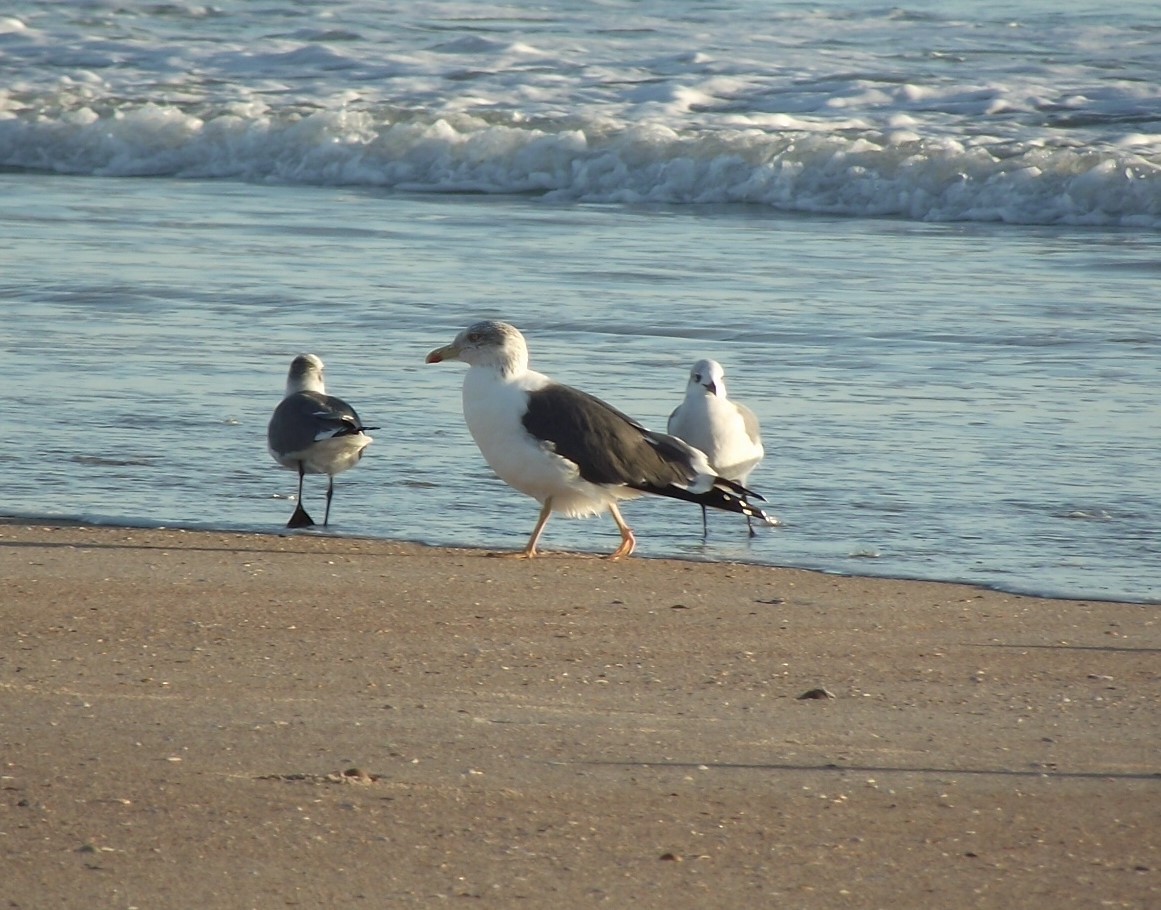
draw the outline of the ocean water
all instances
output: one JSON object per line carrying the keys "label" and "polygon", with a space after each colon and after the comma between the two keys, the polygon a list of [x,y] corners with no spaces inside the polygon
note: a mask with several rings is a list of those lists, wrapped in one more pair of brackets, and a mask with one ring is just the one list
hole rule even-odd
{"label": "ocean water", "polygon": [[[689,364],[706,355],[724,362],[732,393],[762,419],[768,458],[750,480],[785,524],[749,539],[740,517],[714,513],[704,542],[697,507],[651,498],[625,507],[644,555],[749,561],[853,573],[970,581],[1019,592],[1161,602],[1161,23],[1150,4],[1017,4],[701,3],[416,4],[394,11],[373,3],[141,4],[93,2],[9,3],[0,14],[0,340],[7,380],[0,404],[1,515],[279,532],[298,481],[266,455],[264,432],[293,354],[313,350],[328,363],[328,386],[380,429],[362,465],[338,478],[332,532],[508,549],[523,545],[538,508],[489,474],[459,415],[460,365],[424,365],[423,356],[477,317],[507,318],[526,332],[536,368],[599,395],[658,429],[682,396]],[[553,519],[546,547],[610,552],[619,540],[611,521]],[[320,512],[325,481],[308,477],[307,507]]]}

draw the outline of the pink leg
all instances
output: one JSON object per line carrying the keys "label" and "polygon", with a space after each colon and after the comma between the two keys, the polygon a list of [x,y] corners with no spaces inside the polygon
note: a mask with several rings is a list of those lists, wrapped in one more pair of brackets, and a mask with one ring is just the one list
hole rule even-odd
{"label": "pink leg", "polygon": [[616,503],[610,503],[609,510],[621,533],[622,543],[611,555],[610,559],[617,559],[630,556],[634,551],[636,542],[633,532],[623,518]]}
{"label": "pink leg", "polygon": [[537,554],[537,543],[551,515],[552,507],[552,500],[550,496],[545,501],[543,505],[536,525],[523,551],[513,555],[520,558],[534,558]]}

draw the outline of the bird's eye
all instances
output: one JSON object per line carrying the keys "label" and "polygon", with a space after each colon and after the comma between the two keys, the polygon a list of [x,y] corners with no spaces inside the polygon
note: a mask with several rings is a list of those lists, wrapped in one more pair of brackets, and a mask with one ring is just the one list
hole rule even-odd
{"label": "bird's eye", "polygon": [[474,343],[481,341],[481,336],[479,332],[472,332],[467,336],[467,340]]}

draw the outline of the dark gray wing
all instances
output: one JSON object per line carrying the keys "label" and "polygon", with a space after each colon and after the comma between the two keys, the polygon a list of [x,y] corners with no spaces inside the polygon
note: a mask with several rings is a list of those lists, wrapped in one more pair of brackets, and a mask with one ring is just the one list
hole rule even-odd
{"label": "dark gray wing", "polygon": [[631,418],[592,395],[564,385],[554,384],[529,394],[529,406],[522,419],[525,429],[534,437],[550,445],[556,453],[577,464],[582,479],[595,484],[620,484],[637,488],[658,487],[690,482],[694,477],[689,456],[674,446],[657,443],[653,434]]}
{"label": "dark gray wing", "polygon": [[676,437],[648,430],[635,420],[592,395],[564,385],[554,384],[529,394],[529,406],[522,419],[523,426],[533,437],[551,446],[556,453],[575,463],[583,479],[593,484],[620,484],[645,492],[768,520],[762,510],[749,502],[748,497],[761,500],[761,496],[732,481],[716,477],[711,489],[702,493],[693,493],[685,487],[696,479],[691,446]]}
{"label": "dark gray wing", "polygon": [[268,441],[272,450],[282,453],[302,452],[321,439],[346,435],[354,435],[373,428],[364,426],[355,410],[340,398],[315,392],[305,391],[286,396],[277,406],[268,427]]}

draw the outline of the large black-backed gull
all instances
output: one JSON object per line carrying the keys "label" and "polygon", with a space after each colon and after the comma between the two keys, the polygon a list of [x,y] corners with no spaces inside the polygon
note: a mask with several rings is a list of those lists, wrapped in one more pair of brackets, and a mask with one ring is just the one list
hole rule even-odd
{"label": "large black-backed gull", "polygon": [[577,518],[609,511],[623,538],[611,558],[630,556],[635,547],[635,536],[618,509],[618,501],[650,493],[766,519],[747,498],[762,499],[736,482],[715,475],[703,453],[671,435],[653,432],[601,400],[529,369],[526,341],[516,328],[503,322],[483,321],[472,324],[447,345],[426,355],[428,364],[457,359],[470,365],[463,384],[463,410],[468,427],[488,464],[504,482],[542,503],[540,516],[524,550],[514,555],[531,558],[537,554],[537,542],[553,511]]}
{"label": "large black-backed gull", "polygon": [[[710,358],[695,362],[690,372],[684,401],[669,416],[667,431],[704,452],[715,471],[723,477],[745,486],[751,473],[765,456],[758,419],[749,408],[728,398],[724,370],[720,363]],[[703,534],[707,532],[706,513],[703,506]],[[747,515],[751,536],[755,532]]]}
{"label": "large black-backed gull", "polygon": [[326,394],[322,360],[314,354],[301,354],[294,358],[288,372],[285,396],[276,408],[268,425],[267,439],[270,454],[282,467],[299,472],[299,483],[297,505],[287,525],[291,528],[309,527],[315,524],[302,505],[303,479],[305,474],[327,474],[328,478],[324,526],[328,525],[335,475],[356,465],[373,439],[366,432],[376,427],[365,427],[354,409],[340,398]]}

